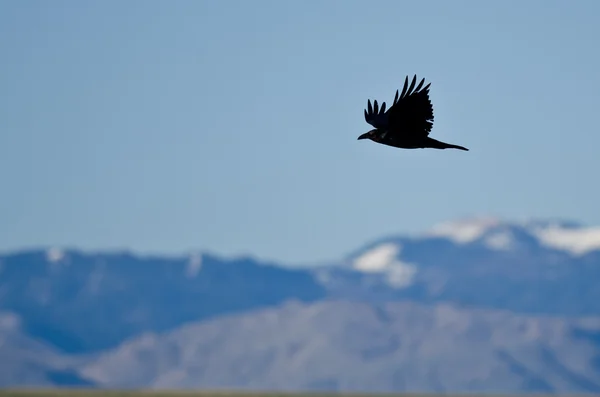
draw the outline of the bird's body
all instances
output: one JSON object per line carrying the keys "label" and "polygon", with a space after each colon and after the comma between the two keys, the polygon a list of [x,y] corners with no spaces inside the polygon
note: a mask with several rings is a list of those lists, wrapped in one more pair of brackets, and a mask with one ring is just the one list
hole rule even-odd
{"label": "bird's body", "polygon": [[423,88],[424,78],[415,89],[416,75],[413,79],[409,88],[407,75],[400,97],[397,90],[393,105],[386,111],[386,103],[383,102],[380,109],[376,100],[372,106],[369,99],[368,108],[364,112],[366,122],[375,128],[358,137],[358,139],[369,139],[377,143],[404,149],[431,148],[442,149],[453,148],[468,151],[468,149],[462,146],[445,143],[429,137],[433,124],[433,108],[429,98],[429,84]]}

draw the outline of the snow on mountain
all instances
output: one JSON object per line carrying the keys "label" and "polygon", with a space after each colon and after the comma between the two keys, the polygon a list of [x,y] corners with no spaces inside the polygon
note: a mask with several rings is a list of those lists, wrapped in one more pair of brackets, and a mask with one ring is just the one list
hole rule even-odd
{"label": "snow on mountain", "polygon": [[66,257],[65,252],[61,249],[57,247],[53,247],[46,250],[46,258],[49,263],[55,264],[62,263],[67,264],[69,263],[65,261]]}
{"label": "snow on mountain", "polygon": [[405,262],[399,259],[402,247],[400,244],[388,243],[384,243],[369,250],[354,259],[352,267],[356,270],[366,273],[385,273],[388,283],[397,288],[403,288],[409,286],[413,283],[418,268],[413,264]]}
{"label": "snow on mountain", "polygon": [[573,255],[582,255],[593,251],[600,250],[600,227],[575,227],[565,226],[557,223],[555,224],[549,224],[542,227],[534,227],[530,231],[538,238],[540,242],[546,246],[566,251]]}
{"label": "snow on mountain", "polygon": [[186,269],[186,276],[190,278],[193,278],[197,276],[201,269],[202,265],[202,255],[199,253],[192,253],[189,257],[189,258]]}
{"label": "snow on mountain", "polygon": [[[597,250],[600,255],[600,227],[588,227],[568,222],[544,221],[514,222],[491,217],[476,217],[443,222],[420,234],[391,236],[374,241],[351,254],[338,269],[318,269],[315,273],[316,279],[329,290],[344,296],[359,292],[375,299],[450,299],[472,304],[485,300],[490,302],[504,302],[512,309],[520,307],[516,300],[509,304],[518,290],[523,290],[525,283],[532,283],[541,293],[527,303],[529,310],[550,310],[551,303],[575,312],[586,313],[593,309],[591,304],[571,301],[565,285],[573,285],[581,280],[593,280],[600,271],[600,266],[596,266],[594,256],[583,255]],[[596,295],[591,284],[584,294]],[[574,269],[584,270],[587,275],[578,274]]]}
{"label": "snow on mountain", "polygon": [[500,225],[501,221],[495,218],[489,217],[483,217],[479,218],[470,218],[451,221],[438,224],[432,227],[425,235],[429,237],[443,237],[460,244],[469,243],[475,241],[492,228]]}
{"label": "snow on mountain", "polygon": [[466,244],[480,241],[489,248],[499,250],[507,250],[514,246],[516,242],[514,231],[518,230],[534,237],[538,243],[549,248],[567,252],[572,255],[581,255],[600,249],[600,227],[587,227],[568,222],[504,222],[497,218],[489,217],[478,217],[474,218],[466,218],[437,224],[424,234],[424,237],[439,237],[446,238],[458,244]]}
{"label": "snow on mountain", "polygon": [[514,236],[510,231],[506,230],[499,230],[493,232],[486,236],[484,244],[488,247],[492,249],[499,250],[510,250],[515,246],[516,242]]}

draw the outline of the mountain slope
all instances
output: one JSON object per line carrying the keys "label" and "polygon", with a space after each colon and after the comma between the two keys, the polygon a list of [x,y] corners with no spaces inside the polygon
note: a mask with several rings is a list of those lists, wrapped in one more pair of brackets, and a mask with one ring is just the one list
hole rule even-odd
{"label": "mountain slope", "polygon": [[226,259],[207,254],[191,254],[178,257],[150,257],[125,253],[90,253],[62,249],[30,250],[0,255],[0,310],[15,313],[21,321],[19,334],[55,350],[57,354],[70,353],[87,354],[102,351],[144,333],[174,330],[185,324],[268,307],[276,307],[290,300],[313,302],[335,299],[369,303],[409,300],[427,304],[446,303],[533,315],[546,314],[562,317],[600,314],[600,233],[596,227],[586,227],[569,222],[540,221],[520,223],[481,218],[444,222],[421,234],[386,237],[367,244],[331,266],[294,269],[274,263],[262,263],[251,258]]}
{"label": "mountain slope", "polygon": [[368,390],[497,391],[598,391],[600,334],[596,320],[579,320],[580,315],[600,316],[600,234],[597,229],[566,222],[503,222],[493,219],[471,219],[443,223],[419,235],[386,237],[365,245],[332,266],[294,269],[273,263],[262,263],[250,258],[225,259],[206,254],[192,254],[179,257],[149,257],[127,253],[86,253],[75,250],[30,250],[0,255],[0,321],[0,385],[187,386],[242,386],[249,387]]}
{"label": "mountain slope", "polygon": [[149,334],[127,341],[81,369],[81,375],[105,387],[195,388],[244,387],[257,389],[365,391],[492,392],[600,392],[600,318],[570,319],[516,315],[505,311],[457,308],[453,305],[441,304],[431,306],[405,302],[374,305],[353,302],[329,301],[310,304],[290,303],[277,308],[223,317],[201,323],[190,324],[161,335]]}
{"label": "mountain slope", "polygon": [[30,387],[49,387],[58,384],[65,386],[92,386],[93,382],[80,378],[76,370],[77,366],[85,361],[85,359],[69,357],[59,352],[47,345],[26,335],[22,330],[19,317],[13,313],[2,312],[0,316],[0,387],[12,387],[26,385]]}
{"label": "mountain slope", "polygon": [[141,257],[125,253],[89,254],[76,251],[62,251],[54,249],[45,251],[29,251],[0,256],[0,309],[16,312],[21,316],[25,332],[67,352],[89,352],[115,345],[125,338],[147,331],[159,331],[173,328],[183,323],[225,314],[278,304],[290,298],[310,301],[324,297],[326,292],[307,271],[290,269],[268,264],[262,264],[250,259],[222,260],[209,255],[194,255],[178,258]]}
{"label": "mountain slope", "polygon": [[357,298],[373,301],[411,299],[423,302],[455,302],[460,304],[510,310],[523,313],[543,313],[561,315],[591,315],[600,313],[600,289],[596,280],[600,280],[600,232],[595,228],[587,228],[569,223],[531,222],[524,224],[510,223],[487,219],[475,219],[444,223],[421,235],[389,237],[372,242],[348,256],[341,266],[316,269],[314,274],[328,289],[330,296]]}

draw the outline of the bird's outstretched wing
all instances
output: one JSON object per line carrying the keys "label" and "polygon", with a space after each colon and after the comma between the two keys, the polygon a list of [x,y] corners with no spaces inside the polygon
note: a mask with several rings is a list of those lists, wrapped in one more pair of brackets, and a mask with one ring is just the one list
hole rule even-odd
{"label": "bird's outstretched wing", "polygon": [[377,100],[374,100],[374,106],[371,105],[371,101],[368,99],[368,111],[366,108],[364,111],[365,121],[369,124],[376,128],[384,128],[387,124],[387,115],[385,111],[387,103],[383,102],[380,109]]}
{"label": "bird's outstretched wing", "polygon": [[431,83],[423,87],[425,79],[422,79],[415,89],[416,78],[415,74],[409,87],[407,75],[402,92],[399,97],[397,89],[393,104],[385,114],[387,120],[387,126],[390,131],[404,135],[410,135],[424,137],[428,136],[433,126],[433,108],[429,96],[429,88]]}

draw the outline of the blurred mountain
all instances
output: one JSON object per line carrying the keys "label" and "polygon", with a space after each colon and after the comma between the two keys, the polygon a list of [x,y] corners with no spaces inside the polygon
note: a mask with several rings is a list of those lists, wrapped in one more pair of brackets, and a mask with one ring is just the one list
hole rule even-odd
{"label": "blurred mountain", "polygon": [[213,316],[280,304],[289,299],[312,301],[326,297],[326,289],[316,282],[309,272],[260,263],[246,258],[231,260],[218,259],[212,256],[195,254],[179,258],[140,257],[127,253],[110,253],[88,254],[72,250],[49,249],[21,252],[0,256],[0,309],[19,313],[25,332],[68,353],[83,353],[96,351],[117,344],[125,338],[147,331],[160,331],[169,329],[189,321],[205,319]]}
{"label": "blurred mountain", "polygon": [[458,308],[450,304],[424,305],[408,302],[395,302],[377,305],[353,302],[327,301],[309,304],[290,302],[277,308],[223,317],[205,322],[193,323],[163,334],[148,333],[123,343],[81,368],[81,375],[106,388],[237,388],[287,390],[389,392],[415,391],[426,392],[477,392],[600,393],[600,318],[570,319],[516,315],[506,311]]}
{"label": "blurred mountain", "polygon": [[[594,327],[588,339],[579,335],[581,316],[600,316],[600,229],[571,222],[541,220],[518,223],[489,218],[472,218],[442,223],[419,235],[388,236],[364,245],[332,265],[298,268],[246,258],[227,259],[203,252],[171,257],[142,256],[126,252],[87,252],[58,248],[25,250],[0,254],[0,310],[18,320],[18,327],[0,329],[4,344],[0,346],[0,358],[9,357],[12,364],[0,368],[0,384],[6,384],[4,373],[27,384],[171,385],[216,385],[270,387],[345,388],[359,390],[381,382],[381,388],[392,389],[471,390],[596,390],[597,377],[585,371],[599,371],[599,357],[579,353],[584,343],[595,353],[600,339]],[[268,341],[254,340],[275,330],[262,330],[261,316],[306,316],[311,310],[326,313],[340,327],[348,325],[347,336],[329,335],[317,323],[297,329],[305,346],[317,346],[332,337],[368,347],[373,341],[363,338],[361,328],[370,326],[371,315],[354,313],[349,307],[379,314],[388,320],[371,325],[381,329],[368,332],[395,332],[410,336],[436,310],[452,306],[469,323],[482,323],[465,334],[454,333],[442,338],[443,329],[432,329],[426,344],[440,352],[417,349],[371,365],[367,359],[353,356],[353,345],[302,349],[301,360],[330,362],[330,369],[315,365],[305,367],[295,376],[285,373],[297,367],[295,355],[282,352],[272,336]],[[516,331],[514,335],[533,356],[520,356],[510,346],[510,335],[498,346],[483,341],[497,325],[497,315],[560,328],[561,349],[573,348],[573,356],[565,356],[543,341]],[[445,366],[452,358],[466,365],[452,367],[453,371],[471,371],[477,359],[485,360],[489,373],[470,382],[466,372],[451,381]],[[206,359],[202,349],[184,359],[171,347],[180,344],[209,344],[222,359]],[[554,360],[583,381],[546,379],[550,367],[540,365],[545,360]],[[194,339],[177,341],[189,329],[218,329],[222,343],[211,342],[200,333]],[[287,324],[278,322],[277,337],[286,346],[296,333]],[[248,332],[243,346],[229,338],[224,323]],[[115,357],[131,360],[141,359],[142,364],[125,361],[132,370],[114,374]],[[390,322],[396,324],[407,312],[412,313],[400,329],[386,329]],[[251,353],[251,345],[264,345],[270,353]],[[217,368],[224,373],[210,381],[202,373],[213,373]],[[248,364],[255,375],[240,374]],[[473,342],[484,356],[472,355]],[[409,362],[416,360],[420,368],[409,369]],[[512,372],[501,366],[511,362]],[[359,375],[361,366],[369,375]],[[527,381],[514,375],[520,371]],[[174,365],[182,372],[171,372]]]}
{"label": "blurred mountain", "polygon": [[391,236],[368,244],[342,260],[342,265],[316,269],[315,274],[332,296],[353,298],[359,297],[373,301],[408,299],[424,302],[453,302],[465,305],[509,310],[520,313],[540,313],[566,316],[600,314],[600,235],[600,227],[584,227],[571,222],[541,221],[522,223],[510,223],[488,218],[476,218],[443,223],[418,236]]}
{"label": "blurred mountain", "polygon": [[65,355],[53,348],[28,336],[22,331],[19,316],[13,313],[0,313],[0,385],[4,387],[11,387],[25,385],[32,387],[49,387],[59,384],[63,386],[93,386],[93,382],[81,378],[78,374],[78,369],[86,360],[82,358],[70,357]]}

